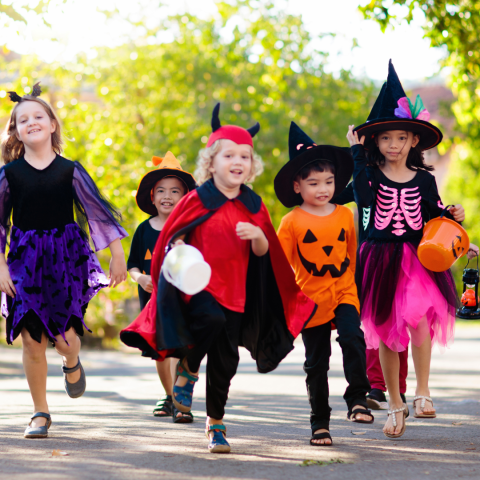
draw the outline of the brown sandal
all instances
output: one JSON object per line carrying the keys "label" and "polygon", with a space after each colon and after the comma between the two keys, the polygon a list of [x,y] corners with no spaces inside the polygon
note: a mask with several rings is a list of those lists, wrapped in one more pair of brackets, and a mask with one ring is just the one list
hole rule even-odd
{"label": "brown sandal", "polygon": [[[436,418],[436,413],[434,414],[427,414],[423,413],[425,406],[425,402],[428,401],[432,403],[432,408],[433,406],[433,401],[430,397],[426,396],[420,396],[415,396],[413,400],[414,416],[414,418]],[[422,412],[421,414],[417,414],[416,408],[415,404],[417,400],[421,400],[421,408]]]}

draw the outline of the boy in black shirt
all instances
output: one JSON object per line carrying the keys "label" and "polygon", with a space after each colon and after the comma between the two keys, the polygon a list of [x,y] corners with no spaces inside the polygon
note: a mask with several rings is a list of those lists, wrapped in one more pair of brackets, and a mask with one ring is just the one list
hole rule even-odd
{"label": "boy in black shirt", "polygon": [[[184,171],[175,157],[170,151],[164,158],[152,157],[153,164],[160,166],[155,170],[147,173],[142,179],[138,188],[136,198],[139,208],[152,216],[139,225],[133,237],[127,267],[132,279],[138,283],[138,290],[140,305],[142,310],[148,302],[153,288],[150,272],[152,253],[160,233],[167,219],[180,199],[197,186],[192,175]],[[191,412],[183,413],[175,409],[172,402],[173,376],[176,363],[169,358],[162,362],[156,362],[156,366],[159,377],[166,393],[166,397],[158,401],[153,411],[154,416],[163,417],[173,417],[174,423],[190,423],[194,420]]]}

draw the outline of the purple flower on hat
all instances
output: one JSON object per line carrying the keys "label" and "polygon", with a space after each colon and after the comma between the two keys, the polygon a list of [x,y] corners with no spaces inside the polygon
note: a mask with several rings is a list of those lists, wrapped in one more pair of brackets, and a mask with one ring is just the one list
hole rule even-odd
{"label": "purple flower on hat", "polygon": [[428,111],[424,106],[422,101],[419,95],[417,95],[415,105],[412,104],[408,97],[403,97],[398,100],[398,108],[396,108],[394,112],[396,117],[400,118],[419,119],[417,120],[429,121],[430,117],[430,113]]}

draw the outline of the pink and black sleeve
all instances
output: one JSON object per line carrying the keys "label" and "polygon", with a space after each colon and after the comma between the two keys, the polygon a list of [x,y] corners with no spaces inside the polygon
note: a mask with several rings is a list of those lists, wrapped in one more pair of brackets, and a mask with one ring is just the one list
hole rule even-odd
{"label": "pink and black sleeve", "polygon": [[[439,194],[435,178],[432,174],[431,183],[428,192],[428,198],[427,209],[429,217],[427,220],[439,217],[442,213],[446,206],[444,206]],[[444,216],[449,219],[454,220],[453,216],[447,211]]]}

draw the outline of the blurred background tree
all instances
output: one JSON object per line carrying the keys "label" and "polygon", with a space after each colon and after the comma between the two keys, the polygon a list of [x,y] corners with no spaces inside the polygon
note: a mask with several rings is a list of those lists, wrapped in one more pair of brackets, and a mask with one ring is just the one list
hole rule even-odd
{"label": "blurred background tree", "polygon": [[[14,22],[19,22],[27,24],[26,14],[34,14],[41,17],[42,21],[47,25],[49,25],[45,18],[45,13],[47,13],[49,5],[52,1],[48,0],[39,0],[36,4],[32,6],[31,2],[16,2],[0,0],[0,26],[4,26],[9,23]],[[61,0],[62,4],[67,0]]]}
{"label": "blurred background tree", "polygon": [[[441,65],[449,69],[449,84],[456,98],[451,108],[456,118],[456,133],[448,139],[445,146],[454,145],[452,160],[444,192],[445,203],[462,202],[466,210],[466,220],[464,224],[468,231],[472,242],[477,244],[480,240],[480,158],[478,154],[480,150],[480,41],[479,37],[480,25],[480,2],[476,0],[373,0],[361,9],[366,18],[376,19],[384,30],[404,22],[410,23],[416,16],[424,16],[424,35],[431,40],[431,46],[445,49],[445,57]],[[460,276],[460,269],[464,263],[455,266],[457,281]],[[456,285],[462,285],[459,280]]]}
{"label": "blurred background tree", "polygon": [[[295,121],[318,143],[346,145],[345,132],[348,124],[363,123],[376,92],[371,81],[355,79],[347,70],[335,75],[324,72],[329,56],[310,47],[312,37],[305,29],[300,18],[275,9],[272,1],[253,2],[241,0],[218,4],[219,17],[205,21],[189,15],[176,16],[161,20],[155,28],[146,27],[146,21],[136,23],[144,26],[144,35],[117,48],[101,48],[93,61],[81,55],[69,64],[45,63],[31,55],[21,56],[6,52],[0,58],[0,97],[6,100],[6,91],[28,92],[34,82],[41,80],[46,99],[50,101],[63,121],[67,141],[65,156],[82,162],[102,190],[123,213],[125,229],[132,235],[137,225],[147,217],[136,206],[134,198],[139,181],[153,166],[150,160],[152,155],[162,156],[170,149],[186,169],[193,172],[199,149],[205,146],[210,130],[211,111],[216,102],[222,102],[221,119],[224,124],[233,123],[248,127],[258,120],[262,126],[254,146],[265,162],[265,172],[252,186],[264,199],[276,227],[286,211],[275,198],[273,187],[274,175],[288,159],[288,132],[290,121]],[[137,310],[136,286],[130,279],[115,290],[103,291],[92,301],[87,314],[87,322],[99,336],[114,339],[118,331]],[[6,120],[13,105],[3,100],[0,104],[0,117]],[[109,255],[101,252],[100,257],[105,267]],[[131,236],[123,242],[125,250],[129,250]],[[148,15],[154,18],[154,12],[149,8]]]}

